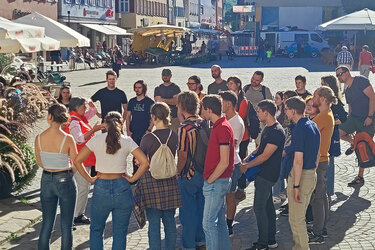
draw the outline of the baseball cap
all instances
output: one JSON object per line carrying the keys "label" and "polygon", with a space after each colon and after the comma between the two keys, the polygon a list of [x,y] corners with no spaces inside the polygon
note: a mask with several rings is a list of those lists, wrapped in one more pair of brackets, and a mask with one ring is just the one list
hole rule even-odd
{"label": "baseball cap", "polygon": [[162,72],[162,76],[168,76],[172,75],[172,73],[170,69],[163,69]]}

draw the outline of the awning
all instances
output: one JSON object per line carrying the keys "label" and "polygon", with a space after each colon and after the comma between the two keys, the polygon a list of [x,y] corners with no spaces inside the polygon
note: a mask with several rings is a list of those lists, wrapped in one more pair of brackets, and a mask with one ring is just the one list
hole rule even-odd
{"label": "awning", "polygon": [[80,24],[86,27],[97,31],[106,35],[130,35],[126,30],[114,25],[110,25],[94,24]]}
{"label": "awning", "polygon": [[30,53],[39,51],[44,50],[48,51],[57,50],[60,48],[60,42],[54,39],[47,37],[43,37],[45,38],[31,38],[9,39],[1,39],[0,42],[0,53],[19,53],[17,52],[21,51],[24,53]]}

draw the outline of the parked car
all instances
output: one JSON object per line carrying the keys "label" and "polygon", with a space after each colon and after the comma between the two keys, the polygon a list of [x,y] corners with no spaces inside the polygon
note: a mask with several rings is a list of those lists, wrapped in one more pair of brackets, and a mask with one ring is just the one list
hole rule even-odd
{"label": "parked car", "polygon": [[313,47],[308,43],[303,43],[302,46],[303,51],[303,55],[297,55],[299,54],[298,51],[297,43],[293,43],[286,49],[285,53],[289,58],[293,58],[296,56],[310,56],[314,58],[319,56],[320,53],[318,48]]}

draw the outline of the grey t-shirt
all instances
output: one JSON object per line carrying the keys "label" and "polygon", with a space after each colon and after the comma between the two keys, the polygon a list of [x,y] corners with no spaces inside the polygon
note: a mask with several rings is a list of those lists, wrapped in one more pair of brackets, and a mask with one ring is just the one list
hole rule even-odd
{"label": "grey t-shirt", "polygon": [[208,94],[217,94],[221,91],[225,91],[228,90],[227,82],[224,79],[222,82],[218,84],[219,83],[214,82],[209,85],[208,88]]}
{"label": "grey t-shirt", "polygon": [[[154,98],[155,96],[159,96],[162,98],[169,99],[173,98],[173,96],[178,94],[181,92],[180,87],[173,83],[171,85],[167,86],[166,86],[163,84],[162,84],[155,88],[154,93]],[[169,106],[171,110],[171,114],[172,118],[178,117],[177,116],[177,109],[176,105],[169,105]]]}
{"label": "grey t-shirt", "polygon": [[369,107],[369,98],[365,95],[363,91],[369,86],[371,86],[369,81],[366,77],[360,76],[355,76],[352,85],[346,89],[345,94],[346,98],[346,102],[350,105],[351,109],[351,115],[361,120],[362,121],[364,121],[368,115]]}
{"label": "grey t-shirt", "polygon": [[245,93],[245,97],[246,97],[248,101],[250,101],[252,105],[256,108],[258,103],[263,100],[267,99],[272,100],[272,95],[269,88],[265,86],[265,99],[262,92],[262,87],[258,90],[254,90],[251,86],[247,85],[244,87],[244,91],[246,88],[247,90]]}

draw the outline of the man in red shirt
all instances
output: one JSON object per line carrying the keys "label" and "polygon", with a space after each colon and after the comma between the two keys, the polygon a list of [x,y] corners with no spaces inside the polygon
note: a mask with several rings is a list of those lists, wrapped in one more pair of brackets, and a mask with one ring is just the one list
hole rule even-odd
{"label": "man in red shirt", "polygon": [[360,75],[362,75],[368,78],[369,76],[370,68],[372,67],[373,63],[373,56],[369,49],[368,45],[364,45],[362,48],[362,52],[360,53],[358,65],[358,70],[360,71]]}
{"label": "man in red shirt", "polygon": [[203,119],[209,120],[213,123],[213,127],[210,136],[207,149],[203,175],[204,179],[203,194],[205,198],[205,202],[202,223],[206,238],[206,250],[215,250],[219,249],[230,250],[230,243],[227,225],[225,218],[226,209],[225,202],[225,194],[229,191],[230,183],[230,178],[234,169],[234,136],[232,128],[229,122],[223,117],[221,117],[222,111],[222,99],[217,95],[206,95],[202,101],[202,111],[201,115]]}

